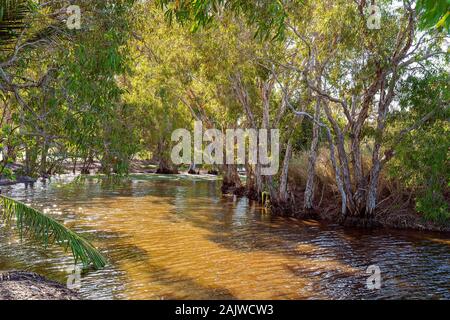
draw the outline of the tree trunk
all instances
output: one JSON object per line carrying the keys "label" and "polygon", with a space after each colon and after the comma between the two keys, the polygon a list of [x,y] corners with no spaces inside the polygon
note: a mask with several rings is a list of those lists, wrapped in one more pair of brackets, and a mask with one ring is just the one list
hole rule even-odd
{"label": "tree trunk", "polygon": [[43,143],[41,156],[40,165],[40,173],[43,177],[44,176],[47,174],[47,161],[48,149],[48,145],[47,138],[45,138]]}
{"label": "tree trunk", "polygon": [[388,106],[391,102],[392,96],[389,96],[385,102],[385,94],[384,87],[385,83],[384,80],[381,83],[381,88],[380,101],[378,106],[377,127],[377,135],[376,135],[374,147],[372,155],[372,167],[370,173],[370,178],[365,206],[366,206],[365,211],[366,217],[370,219],[373,218],[377,204],[377,194],[378,190],[379,178],[382,169],[382,165],[380,157],[381,145],[385,128],[387,112],[388,112]]}
{"label": "tree trunk", "polygon": [[245,192],[248,198],[254,200],[258,200],[259,195],[258,195],[256,183],[256,166],[249,163],[249,155],[247,154],[245,158],[246,180],[246,184],[245,186],[246,190]]}
{"label": "tree trunk", "polygon": [[[332,115],[327,103],[324,103],[324,109],[328,119],[332,125],[333,130],[336,136],[336,144],[340,165],[342,172],[342,187],[345,194],[345,200],[343,196],[342,198],[346,205],[345,215],[348,213],[353,214],[357,211],[353,200],[353,196],[348,159],[345,149],[345,142],[343,134],[338,124]],[[334,164],[335,170],[340,168]],[[334,147],[332,140],[329,145]],[[331,140],[330,136],[328,139]]]}
{"label": "tree trunk", "polygon": [[73,166],[72,171],[75,176],[77,164],[77,157],[74,157],[73,160]]}
{"label": "tree trunk", "polygon": [[259,163],[255,165],[255,182],[257,197],[258,201],[260,199],[263,191],[263,178],[261,174],[261,166]]}
{"label": "tree trunk", "polygon": [[293,140],[289,139],[287,146],[285,155],[280,179],[279,196],[279,201],[285,204],[288,200],[288,193],[287,189],[288,185],[288,178],[289,164],[292,157],[292,141]]}
{"label": "tree trunk", "polygon": [[237,171],[237,166],[235,165],[228,164],[224,164],[224,169],[222,187],[222,193],[226,194],[227,193],[239,195],[243,195],[244,193],[244,189],[242,186],[242,184]]}
{"label": "tree trunk", "polygon": [[365,202],[366,198],[367,182],[365,178],[362,163],[361,149],[360,148],[361,142],[359,136],[355,136],[352,138],[351,151],[353,167],[353,173],[356,185],[356,188],[354,193],[353,198],[355,205],[355,210],[354,214],[359,215],[364,211]]}
{"label": "tree trunk", "polygon": [[367,194],[365,213],[366,217],[369,218],[373,218],[377,204],[377,198],[378,184],[379,176],[381,169],[380,162],[378,159],[377,162],[374,166],[371,171],[369,187]]}
{"label": "tree trunk", "polygon": [[171,161],[166,151],[167,151],[167,146],[166,146],[164,141],[160,140],[158,143],[156,153],[156,157],[158,160],[158,168],[156,172],[156,173],[161,174],[178,174],[178,171]]}
{"label": "tree trunk", "polygon": [[175,168],[173,166],[170,162],[170,161],[164,158],[163,158],[159,160],[159,163],[158,168],[156,172],[156,173],[161,174],[178,174],[178,170]]}
{"label": "tree trunk", "polygon": [[316,176],[315,172],[317,156],[317,152],[319,139],[319,131],[320,109],[320,105],[321,101],[319,97],[317,99],[314,118],[315,120],[313,124],[313,135],[310,149],[308,167],[308,174],[306,186],[304,196],[304,207],[305,211],[309,211],[313,210],[314,204],[315,175]]}
{"label": "tree trunk", "polygon": [[188,172],[188,174],[198,174],[198,172],[196,170],[196,165],[193,161],[190,165]]}
{"label": "tree trunk", "polygon": [[81,174],[90,174],[90,167],[92,163],[93,165],[93,159],[92,155],[90,155],[86,158],[85,159],[83,165],[81,169]]}

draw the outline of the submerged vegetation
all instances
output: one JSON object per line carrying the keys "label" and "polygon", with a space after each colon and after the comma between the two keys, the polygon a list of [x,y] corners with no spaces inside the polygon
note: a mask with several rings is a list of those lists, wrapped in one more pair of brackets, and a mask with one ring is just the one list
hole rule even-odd
{"label": "submerged vegetation", "polygon": [[[214,164],[202,169],[223,175],[223,191],[247,196],[271,206],[274,212],[315,217],[327,207],[335,219],[345,223],[369,226],[387,216],[389,220],[400,210],[446,225],[449,221],[449,96],[448,59],[449,3],[430,1],[376,1],[379,11],[379,28],[369,27],[369,18],[373,18],[369,1],[306,1],[213,0],[178,1],[90,0],[64,1],[0,0],[0,178],[12,180],[22,177],[33,179],[69,171],[85,174],[95,171],[108,175],[127,175],[138,160],[155,164],[159,173],[176,173],[180,168],[171,162],[171,133],[178,128],[192,129],[194,121],[202,121],[205,129],[280,129],[280,170],[275,176],[262,176],[261,165],[247,163],[243,166]],[[11,199],[3,197],[4,213],[8,219],[14,216],[39,238],[69,245],[76,258],[100,268],[105,262],[92,246],[54,221]],[[68,28],[68,6],[75,4],[81,8],[80,29]],[[192,174],[199,171],[194,160],[186,164]]]}

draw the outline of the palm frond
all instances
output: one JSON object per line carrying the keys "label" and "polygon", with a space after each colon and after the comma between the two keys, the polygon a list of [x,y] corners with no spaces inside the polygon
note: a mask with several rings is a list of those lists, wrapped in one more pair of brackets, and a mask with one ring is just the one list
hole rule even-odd
{"label": "palm frond", "polygon": [[21,202],[2,195],[0,195],[0,202],[3,206],[3,212],[1,217],[8,222],[15,218],[21,238],[25,235],[36,239],[40,241],[46,246],[49,244],[55,243],[67,249],[70,248],[75,259],[75,262],[81,260],[86,267],[91,264],[97,269],[104,267],[106,264],[106,260],[98,251],[94,246],[85,239],[78,235],[55,220],[32,208]]}
{"label": "palm frond", "polygon": [[31,9],[29,0],[0,0],[0,44],[4,45],[10,43],[20,35],[20,32],[25,28],[26,18]]}

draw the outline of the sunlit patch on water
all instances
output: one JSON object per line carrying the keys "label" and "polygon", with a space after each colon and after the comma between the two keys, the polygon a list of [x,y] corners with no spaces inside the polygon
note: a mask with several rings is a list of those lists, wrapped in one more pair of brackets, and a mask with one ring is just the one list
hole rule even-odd
{"label": "sunlit patch on water", "polygon": [[[303,221],[273,217],[263,209],[243,198],[221,196],[219,191],[220,183],[215,176],[159,175],[134,175],[122,181],[108,181],[97,177],[73,182],[73,177],[63,177],[46,184],[36,183],[33,187],[13,186],[4,190],[9,195],[37,207],[82,234],[100,248],[110,261],[110,266],[100,271],[84,270],[80,292],[84,298],[97,299],[307,299],[326,298],[330,299],[411,298],[450,298],[450,238],[438,234],[407,232],[352,230],[323,225],[315,221]],[[21,243],[11,230],[0,227],[0,270],[19,269],[38,272],[61,282],[67,282],[67,268],[73,263],[71,256],[54,247],[46,250],[28,241]],[[381,268],[381,290],[367,290],[365,269],[374,264]]]}

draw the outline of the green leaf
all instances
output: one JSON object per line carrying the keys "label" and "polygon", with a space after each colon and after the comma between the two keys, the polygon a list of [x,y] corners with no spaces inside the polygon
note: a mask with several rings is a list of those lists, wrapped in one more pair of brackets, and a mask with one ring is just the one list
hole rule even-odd
{"label": "green leaf", "polygon": [[75,259],[75,262],[81,260],[86,267],[91,264],[97,269],[103,268],[107,262],[106,260],[92,244],[82,237],[78,235],[55,220],[32,208],[21,202],[2,195],[0,195],[0,201],[3,206],[3,212],[1,216],[5,221],[10,221],[15,217],[21,237],[26,234],[33,238],[38,240],[46,246],[49,244],[55,243],[67,249],[70,248]]}

